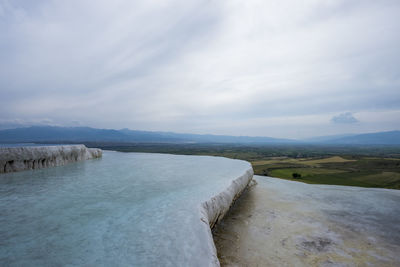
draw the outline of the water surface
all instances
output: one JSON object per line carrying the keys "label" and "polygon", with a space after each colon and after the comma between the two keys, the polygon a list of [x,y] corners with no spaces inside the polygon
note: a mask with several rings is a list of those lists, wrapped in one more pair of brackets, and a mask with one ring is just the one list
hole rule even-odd
{"label": "water surface", "polygon": [[213,251],[208,238],[207,229],[199,216],[200,204],[228,187],[232,180],[242,175],[251,166],[247,162],[216,157],[182,156],[157,154],[104,152],[103,158],[52,168],[0,175],[0,263],[7,266],[63,266],[67,265],[106,266],[209,266]]}

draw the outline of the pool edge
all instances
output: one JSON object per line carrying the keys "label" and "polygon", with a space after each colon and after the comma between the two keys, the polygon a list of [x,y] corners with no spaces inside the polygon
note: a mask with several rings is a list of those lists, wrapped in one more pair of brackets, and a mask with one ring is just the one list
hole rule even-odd
{"label": "pool edge", "polygon": [[209,245],[213,253],[212,258],[211,266],[220,266],[219,260],[217,256],[217,251],[214,242],[211,230],[225,215],[233,204],[237,198],[239,198],[242,193],[247,187],[253,178],[254,172],[249,162],[249,168],[245,172],[245,173],[235,179],[231,182],[230,186],[215,196],[201,204],[201,221],[207,225],[207,231],[209,238]]}

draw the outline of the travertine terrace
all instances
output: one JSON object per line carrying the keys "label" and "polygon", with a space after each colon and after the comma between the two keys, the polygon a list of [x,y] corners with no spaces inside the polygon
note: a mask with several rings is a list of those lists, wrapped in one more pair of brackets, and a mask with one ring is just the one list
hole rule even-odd
{"label": "travertine terrace", "polygon": [[64,165],[73,162],[81,161],[94,158],[98,158],[102,156],[102,149],[88,148],[83,145],[66,145],[64,146],[36,146],[14,147],[8,147],[0,148],[0,173],[5,173],[34,169],[38,169]]}

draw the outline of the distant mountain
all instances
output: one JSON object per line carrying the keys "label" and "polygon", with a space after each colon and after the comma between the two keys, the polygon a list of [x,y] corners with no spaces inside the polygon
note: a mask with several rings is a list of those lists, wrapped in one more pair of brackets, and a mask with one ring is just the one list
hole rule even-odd
{"label": "distant mountain", "polygon": [[338,138],[334,138],[329,140],[325,140],[324,143],[337,144],[361,145],[400,145],[400,131],[390,131],[386,132],[382,132],[362,134],[355,135],[344,137]]}
{"label": "distant mountain", "polygon": [[229,136],[221,135],[210,135],[188,134],[184,134],[169,132],[161,132],[141,131],[125,129],[118,130],[106,129],[98,129],[86,127],[66,127],[44,126],[33,126],[31,127],[0,130],[0,142],[88,142],[121,142],[144,143],[230,143],[261,144],[294,143],[295,141],[287,139],[279,139],[268,137]]}
{"label": "distant mountain", "polygon": [[308,143],[320,143],[327,142],[338,139],[353,136],[357,135],[355,134],[341,134],[339,135],[334,135],[324,136],[320,136],[303,139],[301,141]]}
{"label": "distant mountain", "polygon": [[151,132],[122,129],[124,133],[133,137],[139,135],[137,134],[149,135],[160,138],[169,139],[174,139],[181,142],[190,143],[293,143],[297,141],[287,139],[281,139],[269,137],[260,137],[238,136],[219,135],[203,134],[205,135],[197,134],[188,134],[168,132]]}
{"label": "distant mountain", "polygon": [[112,130],[96,129],[85,127],[63,127],[41,126],[31,126],[33,127],[10,129],[0,131],[0,141],[5,142],[31,142],[54,141],[80,141],[85,139],[97,141],[104,140],[108,141],[118,139],[122,139],[124,136],[116,130]]}
{"label": "distant mountain", "polygon": [[246,144],[322,144],[345,145],[400,145],[400,131],[383,132],[353,135],[347,135],[325,136],[299,140],[282,139],[267,137],[257,137],[241,136],[188,134],[168,132],[160,132],[142,131],[126,129],[117,130],[109,129],[99,129],[87,127],[66,127],[44,126],[33,126],[30,127],[0,130],[0,143],[33,142],[69,142],[73,143],[82,142],[115,142],[138,143],[215,143]]}

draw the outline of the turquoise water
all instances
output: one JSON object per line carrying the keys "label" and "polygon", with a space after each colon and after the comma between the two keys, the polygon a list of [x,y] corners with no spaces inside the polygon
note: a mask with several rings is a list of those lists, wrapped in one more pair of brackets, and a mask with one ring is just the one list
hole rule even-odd
{"label": "turquoise water", "polygon": [[0,175],[0,263],[7,266],[63,266],[67,265],[104,266],[208,266],[213,253],[205,225],[200,219],[200,204],[228,187],[232,180],[243,174],[251,166],[246,162],[215,157],[183,156],[156,154],[104,152],[103,158],[79,163],[75,163],[60,167]]}

